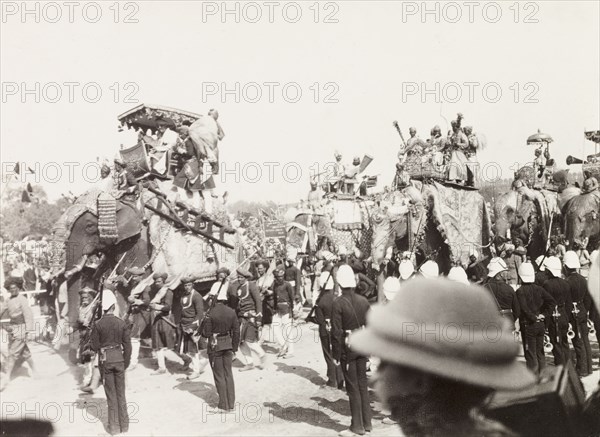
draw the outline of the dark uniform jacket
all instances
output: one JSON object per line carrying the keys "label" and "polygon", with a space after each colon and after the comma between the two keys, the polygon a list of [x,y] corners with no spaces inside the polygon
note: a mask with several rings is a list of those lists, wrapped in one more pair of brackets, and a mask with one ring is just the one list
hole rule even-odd
{"label": "dark uniform jacket", "polygon": [[181,308],[177,323],[183,326],[189,325],[197,321],[196,329],[204,314],[204,304],[202,296],[197,292],[194,289],[191,294],[191,302],[189,300],[190,296],[181,296]]}
{"label": "dark uniform jacket", "polygon": [[210,312],[210,316],[206,320],[203,327],[203,336],[211,339],[213,334],[220,335],[224,335],[229,334],[232,339],[232,350],[234,353],[238,350],[240,339],[240,329],[238,317],[237,317],[235,312],[221,301],[218,301]]}
{"label": "dark uniform jacket", "polygon": [[569,283],[565,280],[561,278],[551,277],[545,281],[543,286],[546,291],[553,297],[559,307],[564,306],[568,316],[571,314],[572,308],[571,287]]}
{"label": "dark uniform jacket", "polygon": [[335,299],[332,305],[332,353],[335,360],[340,361],[343,355],[348,359],[350,350],[345,346],[347,331],[353,331],[366,325],[366,315],[370,307],[369,303],[366,298],[355,293],[353,289],[348,290],[343,290],[342,295]]}
{"label": "dark uniform jacket", "polygon": [[327,328],[327,321],[329,321],[329,326],[331,330],[331,321],[333,310],[333,304],[335,297],[333,290],[326,290],[322,291],[318,298],[316,307],[315,312],[315,316],[319,326],[319,333],[320,337],[325,337],[329,334]]}
{"label": "dark uniform jacket", "polygon": [[262,307],[261,296],[255,281],[248,281],[243,285],[238,285],[237,294],[239,301],[239,309],[238,314],[243,317],[245,313],[253,312],[256,314],[262,313]]}
{"label": "dark uniform jacket", "polygon": [[[91,337],[91,350],[98,351],[102,348],[106,348],[112,346],[122,346],[123,358],[126,369],[129,365],[131,357],[131,346],[130,331],[128,325],[121,319],[112,314],[106,314],[99,320],[95,324],[92,330]],[[119,360],[112,362],[121,362]]]}
{"label": "dark uniform jacket", "polygon": [[162,298],[159,303],[162,307],[159,312],[155,313],[156,318],[169,318],[170,320],[170,315],[172,310],[173,302],[173,290],[167,289],[166,293]]}
{"label": "dark uniform jacket", "polygon": [[538,286],[543,286],[546,281],[547,280],[551,277],[549,273],[546,271],[537,271],[535,275],[535,284],[540,285]]}
{"label": "dark uniform jacket", "polygon": [[571,297],[573,302],[577,302],[579,308],[581,302],[587,310],[593,305],[593,303],[587,284],[587,280],[580,274],[576,272],[572,272],[567,278],[568,283],[569,282],[571,293]]}
{"label": "dark uniform jacket", "polygon": [[[294,282],[293,290],[294,288],[294,296],[296,300],[301,300],[302,275],[300,269],[293,265],[285,267],[284,280],[287,281]],[[292,304],[293,306],[294,301],[293,299]]]}
{"label": "dark uniform jacket", "polygon": [[593,304],[593,302],[588,288],[586,279],[580,274],[576,272],[572,272],[567,278],[568,284],[569,282],[572,302],[577,304],[578,314],[580,318],[587,314],[588,310]]}
{"label": "dark uniform jacket", "polygon": [[477,261],[468,265],[466,271],[469,281],[479,283],[484,280],[487,274],[487,268],[483,265],[482,261]]}
{"label": "dark uniform jacket", "polygon": [[505,282],[494,278],[491,278],[483,285],[491,291],[499,306],[501,311],[511,310],[515,319],[519,317],[520,313],[519,302],[513,288]]}
{"label": "dark uniform jacket", "polygon": [[552,297],[545,289],[538,285],[534,284],[523,284],[516,292],[519,303],[521,313],[520,316],[520,321],[522,325],[530,325],[537,322],[537,316],[541,314],[549,315],[556,304],[555,300]]}
{"label": "dark uniform jacket", "polygon": [[376,296],[376,284],[367,276],[363,273],[358,273],[356,293],[365,297],[368,299]]}
{"label": "dark uniform jacket", "polygon": [[289,309],[288,313],[293,316],[294,294],[294,290],[290,284],[284,281],[281,283],[274,282],[273,287],[275,307],[279,312],[282,316],[282,309],[287,305]]}

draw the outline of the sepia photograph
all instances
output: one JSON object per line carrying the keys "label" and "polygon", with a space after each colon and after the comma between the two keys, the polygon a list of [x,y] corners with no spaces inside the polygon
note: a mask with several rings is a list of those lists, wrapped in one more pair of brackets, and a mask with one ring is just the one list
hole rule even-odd
{"label": "sepia photograph", "polygon": [[393,0],[202,1],[198,0],[0,1],[0,276],[0,437],[183,436],[600,437],[600,0],[397,1]]}

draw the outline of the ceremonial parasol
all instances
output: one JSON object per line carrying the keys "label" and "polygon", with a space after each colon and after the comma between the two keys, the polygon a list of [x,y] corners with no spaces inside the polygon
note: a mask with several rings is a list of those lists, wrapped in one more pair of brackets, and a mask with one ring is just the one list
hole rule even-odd
{"label": "ceremonial parasol", "polygon": [[527,142],[528,145],[542,145],[551,143],[553,140],[552,138],[549,134],[543,133],[538,129],[537,133],[534,134],[528,137]]}

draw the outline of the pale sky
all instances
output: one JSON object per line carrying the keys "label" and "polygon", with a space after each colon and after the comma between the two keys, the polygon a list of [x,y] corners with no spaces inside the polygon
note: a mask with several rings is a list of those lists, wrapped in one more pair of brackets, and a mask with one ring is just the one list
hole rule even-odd
{"label": "pale sky", "polygon": [[[458,23],[448,23],[457,11],[440,2],[440,23],[435,23],[435,16],[403,15],[422,2],[322,2],[300,2],[302,17],[295,23],[287,23],[281,12],[285,6],[291,21],[294,10],[289,2],[277,2],[271,24],[265,2],[239,3],[240,23],[232,16],[203,16],[202,2],[130,2],[138,7],[121,5],[118,24],[108,2],[102,5],[102,16],[97,23],[88,23],[82,16],[83,1],[70,24],[66,7],[57,23],[44,22],[57,16],[53,9],[40,10],[40,24],[33,15],[23,17],[5,4],[20,6],[21,2],[3,2],[1,33],[1,64],[2,96],[0,140],[3,165],[18,160],[33,168],[37,164],[52,178],[47,162],[62,164],[62,178],[54,183],[42,182],[51,199],[70,190],[78,195],[88,187],[78,166],[71,184],[65,162],[94,162],[98,156],[112,158],[121,144],[133,145],[133,138],[117,133],[117,115],[141,103],[157,104],[202,113],[217,107],[226,136],[221,145],[221,159],[233,170],[237,161],[242,168],[250,162],[260,163],[263,173],[258,182],[237,182],[232,174],[216,184],[229,191],[231,200],[250,199],[291,203],[306,195],[312,164],[331,161],[335,149],[341,150],[347,163],[356,155],[370,154],[375,158],[366,173],[381,175],[383,185],[391,183],[400,139],[391,122],[397,119],[407,140],[409,126],[415,126],[421,138],[428,138],[430,128],[438,123],[444,132],[458,111],[465,115],[464,123],[487,138],[488,148],[479,154],[480,163],[497,162],[506,178],[512,176],[511,164],[531,161],[534,149],[525,140],[539,129],[553,136],[552,154],[562,168],[569,153],[580,157],[594,152],[593,144],[583,140],[583,130],[600,129],[600,64],[599,1],[531,2],[527,3],[499,2],[502,15],[496,23],[490,23],[491,2],[479,2],[470,24],[465,2],[457,2],[463,15]],[[211,81],[231,89],[253,82],[261,84],[262,100],[236,103],[234,95],[203,96],[203,90]],[[48,85],[45,99],[40,88],[50,83],[79,82],[70,104],[67,86],[61,84],[62,96],[57,103],[50,103],[56,90]],[[463,94],[457,103],[437,103],[435,94],[421,95],[424,87],[433,90],[439,82],[440,99],[455,97],[451,82],[458,83]],[[97,83],[103,93],[98,103],[85,102],[81,90],[86,83]],[[287,103],[282,96],[282,86],[293,82],[303,91],[299,103]],[[486,102],[481,93],[485,84],[497,84],[503,93],[498,103]],[[286,181],[280,169],[293,161],[303,170],[299,182]],[[40,83],[39,104],[33,94],[21,96],[22,83],[32,90],[36,81]],[[276,82],[274,101],[269,103],[267,82]],[[243,22],[256,15],[256,4],[264,15],[258,23]],[[465,82],[477,82],[471,104]],[[267,162],[279,163],[270,182]],[[120,90],[116,103],[111,85],[118,82]],[[320,84],[319,102],[315,103],[314,83]],[[221,8],[222,2],[205,2],[204,7]],[[323,102],[332,90],[337,103]],[[415,82],[416,94],[402,96]],[[122,22],[129,12],[138,23]],[[140,103],[123,101],[129,92]],[[255,178],[254,169],[246,167],[248,177]],[[338,23],[323,23],[327,14]],[[254,97],[255,89],[247,88],[249,99]],[[129,82],[137,83],[137,89],[124,87]],[[293,179],[295,171],[290,167],[287,179]],[[524,103],[528,95],[538,103]],[[520,91],[515,104],[515,82]],[[487,97],[494,98],[493,87]],[[539,23],[524,23],[535,18]],[[314,22],[316,8],[319,22]]]}

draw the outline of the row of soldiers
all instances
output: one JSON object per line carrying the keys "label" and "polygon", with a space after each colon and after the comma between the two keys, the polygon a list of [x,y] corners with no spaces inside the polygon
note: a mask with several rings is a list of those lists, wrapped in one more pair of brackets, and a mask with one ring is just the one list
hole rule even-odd
{"label": "row of soldiers", "polygon": [[[420,376],[414,367],[437,373],[439,383],[446,377],[454,381],[451,386],[458,390],[455,400],[474,406],[476,397],[467,397],[461,382],[483,388],[481,393],[518,384],[531,384],[532,378],[516,367],[503,378],[500,363],[508,367],[508,362],[498,356],[500,352],[517,357],[505,335],[493,355],[498,362],[489,362],[490,369],[474,369],[475,358],[462,360],[463,369],[454,365],[448,356],[440,355],[438,364],[431,351],[418,353],[413,346],[400,348],[400,344],[426,338],[418,329],[422,329],[426,319],[432,321],[432,326],[425,331],[439,341],[440,337],[432,334],[444,319],[448,322],[447,312],[461,315],[470,320],[477,311],[484,311],[486,316],[493,314],[511,322],[498,324],[513,330],[518,319],[527,369],[540,378],[545,365],[545,332],[549,334],[556,365],[566,364],[571,358],[568,341],[570,336],[575,352],[575,368],[581,378],[592,374],[592,358],[588,332],[588,317],[597,319],[597,310],[584,277],[579,272],[579,258],[574,251],[566,251],[563,264],[554,256],[536,260],[537,269],[528,261],[521,264],[518,271],[520,284],[516,291],[507,282],[508,267],[501,257],[494,257],[488,265],[486,278],[482,282],[493,304],[485,303],[471,291],[461,288],[472,285],[465,271],[459,265],[452,268],[445,281],[425,283],[421,281],[438,281],[440,274],[438,264],[430,259],[416,269],[412,258],[404,256],[393,268],[398,274],[386,270],[387,277],[383,283],[384,307],[393,306],[393,311],[380,308],[369,318],[370,304],[358,291],[358,274],[349,261],[341,261],[330,270],[323,271],[319,279],[321,292],[315,303],[315,314],[327,369],[328,386],[341,388],[346,384],[352,417],[350,429],[342,432],[341,436],[364,435],[372,430],[372,413],[367,385],[368,354],[402,364],[402,375],[397,370],[388,375],[388,366],[379,365],[380,393],[389,403],[393,419],[385,418],[383,423],[398,422],[409,435],[435,435],[416,432],[412,427],[421,421],[426,422],[425,417],[408,419],[406,415],[417,414],[412,408],[427,410],[428,406],[424,398],[404,397],[394,400],[387,395],[395,390],[399,381],[403,384]],[[463,425],[482,427],[475,435],[488,435],[484,424],[465,416]],[[401,319],[417,321],[409,333],[407,325],[392,320]],[[450,409],[448,404],[437,400],[434,404],[456,414],[460,409]],[[448,401],[445,386],[432,395]],[[509,373],[522,375],[511,382]],[[449,366],[448,372],[438,373],[443,366]],[[469,376],[467,369],[482,373]],[[453,339],[447,347],[459,347]],[[431,305],[414,303],[427,300]],[[365,325],[370,336],[363,332]],[[465,400],[457,394],[465,394]]]}
{"label": "row of soldiers", "polygon": [[[493,258],[488,266],[488,281],[484,284],[492,293],[503,315],[513,323],[518,319],[523,342],[525,358],[528,366],[538,376],[545,366],[544,344],[549,340],[554,358],[555,365],[565,364],[572,359],[568,341],[570,336],[575,353],[575,367],[579,376],[584,377],[592,373],[592,356],[589,338],[589,325],[600,327],[600,320],[587,287],[587,280],[578,272],[581,266],[578,255],[572,251],[567,251],[562,261],[556,256],[540,257],[536,260],[537,272],[532,262],[522,263],[519,268],[520,286],[515,292],[506,282],[507,265],[501,257]],[[546,331],[549,337],[545,339]]]}

